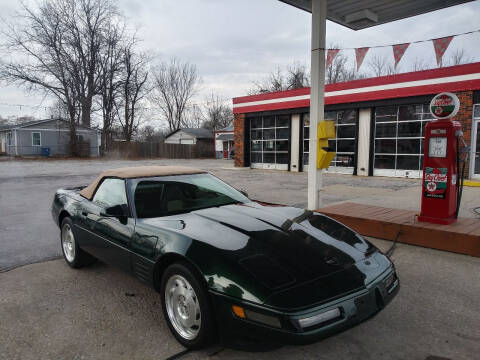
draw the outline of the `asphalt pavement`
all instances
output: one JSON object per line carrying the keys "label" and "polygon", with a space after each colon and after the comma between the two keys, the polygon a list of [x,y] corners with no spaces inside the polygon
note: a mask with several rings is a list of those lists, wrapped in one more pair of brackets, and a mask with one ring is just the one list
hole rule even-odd
{"label": "asphalt pavement", "polygon": [[[163,360],[185,351],[168,331],[160,306],[160,295],[131,276],[115,268],[100,263],[78,270],[72,269],[62,259],[24,266],[0,274],[0,360],[67,359],[122,359]],[[242,359],[289,360],[293,359],[424,360],[428,359],[475,360],[480,352],[480,283],[479,279],[480,259],[456,254],[399,244],[393,256],[401,282],[400,292],[390,304],[373,318],[341,333],[310,345],[302,346],[286,345],[266,349],[249,346],[215,346],[206,350],[189,352],[176,359],[181,360],[208,359]],[[385,250],[392,243],[373,239],[373,242]]]}
{"label": "asphalt pavement", "polygon": [[[256,170],[234,170],[232,161],[218,160],[149,160],[135,161],[95,159],[89,160],[10,160],[0,157],[0,272],[22,265],[59,257],[62,253],[59,244],[59,230],[55,226],[51,218],[50,207],[55,191],[60,187],[87,185],[104,169],[128,166],[153,165],[180,165],[193,166],[207,170],[240,189],[245,189],[254,199],[305,207],[307,202],[306,193],[306,174]],[[335,175],[327,177],[327,184],[334,185],[331,192],[325,191],[325,204],[353,198],[345,193],[344,186],[357,187],[356,192],[360,189],[375,190],[374,186],[387,187],[398,190],[418,185],[418,180],[388,179],[361,179],[350,176]]]}
{"label": "asphalt pavement", "polygon": [[[208,170],[236,187],[247,191],[255,199],[304,207],[306,203],[306,174],[259,170],[235,170],[231,161],[217,160],[176,160],[112,161],[95,159],[91,160],[70,160],[18,161],[0,160],[0,359],[165,359],[184,350],[170,334],[161,314],[159,295],[129,275],[101,263],[79,270],[70,269],[60,258],[59,234],[50,214],[50,206],[55,190],[63,186],[86,185],[105,169],[132,165],[177,164],[194,166]],[[203,351],[186,353],[179,359],[245,359],[249,358],[272,359],[423,359],[435,357],[450,359],[477,359],[480,351],[480,259],[466,256],[399,244],[393,256],[402,284],[400,293],[386,309],[370,320],[342,333],[308,346],[284,346],[264,352],[247,352],[248,348],[237,349],[216,347]],[[408,209],[419,209],[420,179],[367,178],[329,174],[325,178],[325,190],[322,194],[323,206],[343,200]],[[474,217],[473,207],[480,206],[480,188],[466,188],[461,215]],[[374,239],[376,244],[385,249],[392,243]]]}
{"label": "asphalt pavement", "polygon": [[[239,189],[246,190],[252,199],[303,207],[307,206],[307,174],[278,171],[243,169],[233,168],[233,161],[223,160],[106,160],[102,159],[80,160],[10,160],[0,157],[0,272],[22,265],[57,258],[62,254],[59,245],[59,232],[51,219],[50,208],[55,191],[60,187],[87,185],[104,169],[128,166],[151,165],[178,165],[193,166],[207,170]],[[418,210],[420,206],[420,180],[376,177],[363,177],[335,174],[326,174],[325,179],[325,190],[322,194],[322,206],[343,201],[353,201],[372,205],[387,206],[410,210]],[[480,206],[480,188],[465,188],[460,216],[479,217],[471,210],[476,206]]]}

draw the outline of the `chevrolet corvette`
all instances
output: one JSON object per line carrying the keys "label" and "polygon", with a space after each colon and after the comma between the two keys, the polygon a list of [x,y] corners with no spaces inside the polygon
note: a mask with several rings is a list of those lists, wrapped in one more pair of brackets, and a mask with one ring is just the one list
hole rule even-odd
{"label": "chevrolet corvette", "polygon": [[60,243],[66,263],[74,269],[90,264],[96,259],[122,268],[158,291],[162,300],[162,310],[170,330],[179,342],[188,348],[200,348],[218,339],[237,338],[257,339],[281,343],[302,343],[311,342],[352,326],[372,316],[385,307],[399,291],[399,282],[393,263],[372,244],[348,227],[318,212],[256,201],[207,172],[194,168],[175,166],[148,166],[105,170],[89,186],[59,189],[55,194],[52,206],[52,216],[60,231]]}

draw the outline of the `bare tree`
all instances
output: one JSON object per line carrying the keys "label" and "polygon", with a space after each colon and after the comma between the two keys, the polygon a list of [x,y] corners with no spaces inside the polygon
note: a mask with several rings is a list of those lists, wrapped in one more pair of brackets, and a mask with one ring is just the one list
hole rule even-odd
{"label": "bare tree", "polygon": [[[347,63],[348,59],[343,52],[339,52],[332,62],[330,66],[326,70],[326,76],[325,83],[330,84],[344,81],[347,70]],[[337,48],[337,45],[330,45],[329,48]]]}
{"label": "bare tree", "polygon": [[192,98],[196,92],[200,80],[197,71],[196,66],[187,62],[182,62],[173,58],[169,63],[163,62],[155,67],[152,73],[153,77],[152,92],[149,100],[154,104],[159,107],[165,121],[167,122],[170,132],[177,130],[183,126],[187,119],[187,114]]}
{"label": "bare tree", "polygon": [[111,0],[54,0],[58,2],[63,10],[62,17],[69,31],[67,32],[71,49],[69,55],[77,88],[78,100],[81,106],[81,123],[85,126],[90,126],[93,101],[94,96],[100,92],[102,81],[102,56],[111,56],[107,51],[102,51],[110,46],[109,42],[112,38],[111,34],[113,29],[118,25],[114,25],[120,18],[114,5]]}
{"label": "bare tree", "polygon": [[420,58],[416,57],[411,67],[411,71],[420,71],[425,70],[430,68],[427,62],[422,58]]}
{"label": "bare tree", "polygon": [[102,111],[103,126],[102,133],[102,147],[105,152],[112,140],[112,130],[116,117],[116,105],[121,102],[122,91],[121,90],[122,86],[121,75],[123,68],[123,53],[125,46],[135,41],[134,37],[125,44],[125,30],[123,24],[117,24],[112,26],[106,34],[108,37],[106,44],[102,52],[102,60],[100,64],[100,97],[99,101],[101,105]]}
{"label": "bare tree", "polygon": [[286,90],[286,86],[284,76],[282,70],[278,67],[276,70],[269,73],[268,76],[261,80],[256,80],[252,82],[253,87],[248,91],[249,96],[250,95],[273,92]]}
{"label": "bare tree", "polygon": [[86,126],[90,126],[93,98],[98,93],[101,82],[100,67],[102,52],[108,38],[105,34],[118,19],[115,8],[110,0],[45,0],[34,9],[24,5],[21,13],[17,14],[14,24],[9,26],[4,34],[7,40],[4,49],[18,56],[13,59],[7,52],[3,54],[0,72],[2,78],[9,83],[23,85],[32,90],[39,90],[56,97],[68,110],[70,125],[70,138],[72,153],[76,153],[76,124],[80,122]]}
{"label": "bare tree", "polygon": [[156,142],[156,143],[160,142],[164,139],[165,135],[163,131],[161,130],[156,130],[153,126],[149,125],[147,125],[139,129],[138,134],[138,139],[142,141],[149,142]]}
{"label": "bare tree", "polygon": [[306,69],[306,66],[297,62],[295,62],[286,67],[288,68],[284,71],[279,67],[274,71],[270,72],[265,79],[253,81],[253,87],[248,92],[250,95],[280,91],[295,89],[306,87],[308,87],[310,83],[309,79],[309,75]]}
{"label": "bare tree", "polygon": [[[7,31],[3,34],[8,41],[4,44],[4,59],[1,65],[1,76],[4,81],[11,84],[23,85],[30,90],[39,90],[55,96],[67,109],[70,121],[70,132],[71,152],[75,154],[76,146],[76,137],[75,131],[78,118],[77,110],[79,105],[78,100],[77,86],[75,86],[75,79],[69,59],[70,54],[67,54],[68,40],[65,35],[67,31],[67,27],[63,20],[63,8],[60,4],[44,2],[40,5],[38,10],[32,10],[24,5],[22,13],[17,14],[15,24],[7,26]],[[17,59],[8,59],[7,52],[23,56],[23,62]]]}
{"label": "bare tree", "polygon": [[[361,78],[366,77],[363,75],[358,73],[354,67],[349,66],[349,59],[343,52],[339,52],[332,62],[330,66],[326,68],[325,80],[326,84],[330,84],[334,83],[350,81]],[[339,45],[335,44],[331,44],[328,48],[338,49]]]}
{"label": "bare tree", "polygon": [[[128,142],[132,140],[132,138],[139,126],[140,115],[139,112],[139,105],[148,93],[147,82],[149,74],[147,70],[148,58],[147,54],[137,54],[134,50],[134,42],[123,48],[122,61],[123,69],[121,77],[122,103],[117,108],[117,113],[123,132],[124,139]],[[119,108],[123,110],[120,114]]]}
{"label": "bare tree", "polygon": [[445,66],[452,66],[464,64],[473,62],[475,58],[469,57],[464,48],[460,49],[456,49],[450,57],[445,62]]}
{"label": "bare tree", "polygon": [[143,141],[150,142],[151,142],[152,137],[154,136],[155,130],[151,125],[147,125],[139,129],[139,134],[138,138]]}
{"label": "bare tree", "polygon": [[306,65],[298,62],[295,62],[287,67],[286,84],[287,89],[295,89],[302,88],[310,86],[310,76],[306,69]]}
{"label": "bare tree", "polygon": [[185,113],[184,119],[182,123],[183,125],[181,126],[188,128],[201,128],[203,123],[203,117],[202,108],[197,104],[191,104],[187,109]]}
{"label": "bare tree", "polygon": [[67,120],[69,117],[68,109],[67,108],[63,102],[59,100],[56,100],[53,106],[49,108],[49,114],[50,118]]}
{"label": "bare tree", "polygon": [[387,57],[378,55],[374,55],[370,57],[368,65],[374,77],[378,77],[388,75],[392,75],[398,73],[398,71]]}
{"label": "bare tree", "polygon": [[204,111],[203,116],[204,120],[202,126],[203,127],[213,131],[221,129],[232,125],[233,121],[233,112],[232,108],[223,101],[220,96],[212,93],[206,100],[204,107]]}

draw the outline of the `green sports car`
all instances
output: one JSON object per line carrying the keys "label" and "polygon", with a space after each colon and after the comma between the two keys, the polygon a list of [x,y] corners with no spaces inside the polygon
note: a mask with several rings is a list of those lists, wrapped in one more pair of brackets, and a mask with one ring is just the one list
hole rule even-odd
{"label": "green sports car", "polygon": [[62,251],[67,264],[74,268],[84,266],[96,259],[121,267],[161,293],[163,311],[169,327],[180,343],[189,348],[198,348],[213,342],[220,336],[222,340],[249,338],[281,343],[301,343],[313,341],[353,325],[378,313],[399,291],[399,283],[393,263],[375,247],[361,236],[335,220],[312,211],[250,200],[244,193],[233,188],[207,172],[193,168],[172,166],[149,166],[116,169],[103,172],[93,183],[86,187],[61,189],[56,192],[52,206],[53,218],[60,228]]}

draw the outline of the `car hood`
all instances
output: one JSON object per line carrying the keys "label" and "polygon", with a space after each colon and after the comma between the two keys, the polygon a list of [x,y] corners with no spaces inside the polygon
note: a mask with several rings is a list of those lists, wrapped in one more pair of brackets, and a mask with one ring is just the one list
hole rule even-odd
{"label": "car hood", "polygon": [[[311,294],[314,298],[295,302],[295,307],[302,307],[304,302],[319,302],[363,287],[368,277],[357,265],[376,249],[355,232],[334,220],[318,213],[291,207],[275,206],[253,202],[245,204],[230,205],[205,209],[164,219],[150,219],[151,225],[164,226],[169,221],[174,230],[191,238],[192,242],[188,254],[202,270],[212,288],[236,294],[245,299],[270,305],[285,307],[286,303],[280,294],[296,289],[303,294],[306,290],[301,285],[316,284]],[[172,221],[181,222],[182,226],[172,226]],[[208,252],[203,249],[208,246]]]}

